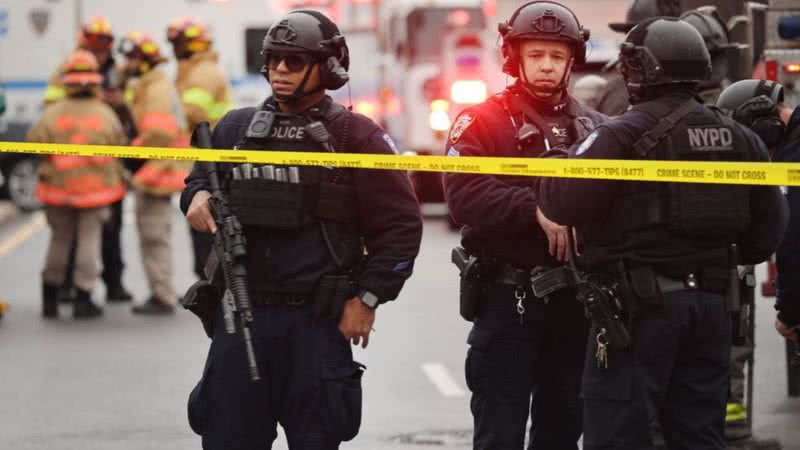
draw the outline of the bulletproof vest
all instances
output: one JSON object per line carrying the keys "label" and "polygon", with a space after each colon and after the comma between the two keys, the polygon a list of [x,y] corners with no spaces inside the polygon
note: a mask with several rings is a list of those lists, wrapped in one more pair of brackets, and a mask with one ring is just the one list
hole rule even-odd
{"label": "bulletproof vest", "polygon": [[508,94],[504,93],[501,98],[507,110],[512,114],[521,115],[522,121],[518,128],[518,143],[524,149],[536,149],[534,153],[538,154],[545,150],[558,149],[567,150],[573,143],[587,136],[594,126],[590,118],[576,115],[570,99],[549,113],[541,113],[523,99],[521,95]]}
{"label": "bulletproof vest", "polygon": [[[630,182],[624,184],[623,192],[615,201],[604,224],[589,227],[585,232],[589,239],[606,243],[624,241],[626,234],[658,227],[666,227],[670,232],[682,236],[728,242],[750,225],[750,199],[748,186],[694,183]],[[733,121],[714,108],[700,108],[697,100],[691,99],[675,109],[655,101],[636,105],[633,110],[646,111],[661,120],[634,144],[635,157],[646,160],[685,161],[750,161],[756,159],[746,137]],[[663,168],[665,175],[670,174],[702,178],[701,170]]]}
{"label": "bulletproof vest", "polygon": [[[353,228],[357,226],[356,196],[352,184],[352,175],[345,170],[330,167],[270,165],[256,166],[248,164],[231,167],[227,177],[231,208],[243,225],[257,226],[289,230],[302,228],[314,222],[327,221]],[[339,139],[345,140],[345,135],[338,138],[327,127],[322,121],[345,112],[340,105],[332,103],[330,110],[320,117],[282,113],[264,109],[256,111],[244,135],[237,145],[236,149],[271,151],[320,152],[335,152]],[[351,120],[348,113],[344,121]]]}

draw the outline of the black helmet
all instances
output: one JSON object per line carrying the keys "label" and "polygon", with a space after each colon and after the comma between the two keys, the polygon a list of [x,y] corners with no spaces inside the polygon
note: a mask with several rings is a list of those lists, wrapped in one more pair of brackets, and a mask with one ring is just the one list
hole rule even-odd
{"label": "black helmet", "polygon": [[276,21],[269,29],[262,43],[262,54],[265,59],[265,65],[262,69],[263,75],[268,76],[266,61],[272,52],[289,53],[303,53],[312,55],[316,61],[320,63],[320,73],[322,80],[322,86],[326,89],[334,90],[343,86],[348,80],[347,72],[350,63],[349,52],[345,39],[336,24],[320,12],[308,10],[296,10],[288,13]]}
{"label": "black helmet", "polygon": [[739,81],[731,85],[722,92],[717,101],[716,106],[731,113],[734,120],[751,129],[762,139],[768,148],[773,148],[782,141],[787,127],[780,118],[777,107],[784,99],[784,91],[782,85],[769,80],[759,80],[749,79]]}
{"label": "black helmet", "polygon": [[558,3],[550,1],[534,1],[525,4],[518,8],[507,22],[500,23],[498,29],[503,40],[502,51],[505,61],[503,71],[513,77],[519,77],[519,61],[514,43],[524,40],[554,40],[567,42],[573,50],[573,56],[577,65],[584,64],[586,53],[586,42],[589,38],[591,31],[582,27],[574,13],[566,7]]}
{"label": "black helmet", "polygon": [[612,30],[622,33],[627,33],[639,23],[651,18],[660,16],[677,17],[680,13],[679,8],[671,2],[660,0],[635,0],[629,9],[628,9],[625,22],[610,23],[609,26]]}
{"label": "black helmet", "polygon": [[731,44],[729,31],[725,23],[720,16],[715,7],[702,7],[697,9],[689,11],[680,16],[680,19],[686,21],[699,31],[711,56],[713,57],[726,51],[731,48],[735,48],[736,44]]}
{"label": "black helmet", "polygon": [[697,84],[711,77],[711,62],[709,53],[701,35],[693,26],[676,18],[658,17],[639,24],[630,31],[620,48],[621,71],[625,80],[628,91],[632,98],[641,98],[648,87],[663,86],[674,84]]}

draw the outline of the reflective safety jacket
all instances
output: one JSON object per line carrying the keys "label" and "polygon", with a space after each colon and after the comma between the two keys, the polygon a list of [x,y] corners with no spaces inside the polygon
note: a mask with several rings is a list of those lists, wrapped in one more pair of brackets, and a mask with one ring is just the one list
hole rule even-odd
{"label": "reflective safety jacket", "polygon": [[[105,206],[117,201],[125,196],[125,189],[122,179],[122,166],[112,157],[91,157],[68,155],[51,155],[39,166],[39,182],[37,186],[37,198],[47,205],[77,208],[89,208]],[[94,97],[83,98],[68,98],[47,108],[41,118],[28,133],[27,138],[28,142],[61,143],[91,145],[123,145],[127,139],[112,109],[100,100]]]}
{"label": "reflective safety jacket", "polygon": [[[188,138],[180,100],[174,87],[163,71],[158,69],[153,69],[137,79],[130,81],[126,96],[130,103],[139,136],[131,144],[149,147],[189,147]],[[161,160],[149,160],[133,175],[133,183],[139,189],[151,195],[164,196],[183,190],[185,178],[191,170],[192,162]]]}
{"label": "reflective safety jacket", "polygon": [[218,56],[216,52],[211,50],[197,53],[187,59],[179,61],[176,85],[181,97],[190,131],[200,122],[208,120],[213,127],[224,114],[233,108],[230,86],[227,79],[218,65]]}

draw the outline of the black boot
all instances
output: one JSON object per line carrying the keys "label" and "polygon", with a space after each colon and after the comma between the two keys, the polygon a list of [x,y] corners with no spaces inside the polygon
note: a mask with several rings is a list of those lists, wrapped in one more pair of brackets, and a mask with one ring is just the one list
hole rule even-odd
{"label": "black boot", "polygon": [[83,290],[75,288],[77,292],[74,304],[73,315],[73,319],[89,319],[101,316],[103,312],[101,308],[94,304],[91,299],[91,293]]}
{"label": "black boot", "polygon": [[111,303],[115,303],[128,302],[133,300],[133,295],[123,286],[121,282],[106,284],[106,301]]}
{"label": "black boot", "polygon": [[174,306],[160,300],[154,296],[151,296],[145,303],[133,307],[132,312],[136,314],[149,315],[167,315],[172,314],[176,311]]}
{"label": "black boot", "polygon": [[58,285],[52,285],[47,283],[43,283],[43,303],[42,316],[46,319],[53,319],[58,317],[58,303],[59,291],[60,289]]}

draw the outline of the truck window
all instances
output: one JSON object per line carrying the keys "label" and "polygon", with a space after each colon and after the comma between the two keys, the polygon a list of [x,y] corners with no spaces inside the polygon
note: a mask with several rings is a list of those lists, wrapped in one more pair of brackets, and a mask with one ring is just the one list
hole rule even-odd
{"label": "truck window", "polygon": [[246,53],[245,57],[247,73],[250,74],[260,74],[261,67],[263,66],[263,58],[261,54],[262,42],[269,28],[265,27],[266,28],[247,28],[245,31],[245,49]]}
{"label": "truck window", "polygon": [[411,63],[436,62],[441,61],[442,51],[441,46],[430,44],[444,42],[445,38],[449,32],[455,29],[475,29],[482,30],[485,26],[485,18],[480,8],[464,8],[460,9],[444,8],[432,8],[430,9],[417,9],[411,12],[408,17],[408,26],[409,46],[407,50],[409,59]]}

